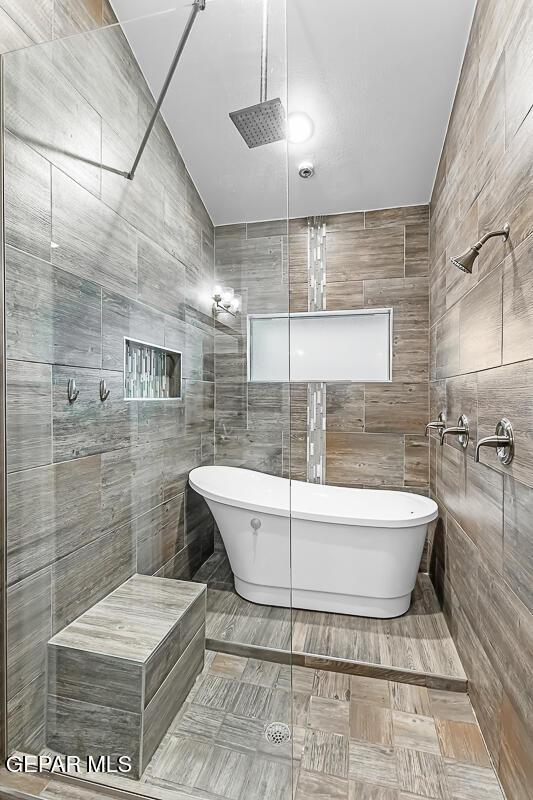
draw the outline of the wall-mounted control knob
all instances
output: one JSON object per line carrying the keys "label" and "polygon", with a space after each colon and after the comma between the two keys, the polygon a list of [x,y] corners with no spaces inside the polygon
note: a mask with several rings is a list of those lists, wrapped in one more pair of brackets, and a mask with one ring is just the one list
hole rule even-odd
{"label": "wall-mounted control knob", "polygon": [[442,429],[440,435],[440,444],[443,445],[447,435],[455,435],[459,444],[465,449],[467,448],[469,440],[469,426],[468,419],[463,413],[458,421],[457,426]]}
{"label": "wall-mounted control knob", "polygon": [[442,431],[446,426],[446,415],[445,411],[441,411],[438,416],[437,421],[431,421],[426,425],[425,430],[425,435],[428,437],[430,430],[437,430]]}
{"label": "wall-mounted control knob", "polygon": [[500,462],[505,465],[509,465],[512,461],[514,456],[514,436],[511,422],[507,418],[502,418],[496,426],[495,435],[483,438],[476,443],[474,461],[479,463],[480,447],[491,447],[496,449],[496,454]]}

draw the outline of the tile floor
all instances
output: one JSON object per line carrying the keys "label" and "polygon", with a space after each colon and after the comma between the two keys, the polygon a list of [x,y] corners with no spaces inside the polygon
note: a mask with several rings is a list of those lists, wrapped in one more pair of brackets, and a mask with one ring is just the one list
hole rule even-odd
{"label": "tile floor", "polygon": [[296,658],[310,655],[329,660],[347,661],[396,673],[396,680],[411,680],[414,672],[427,684],[439,688],[466,689],[466,676],[428,575],[419,574],[410,610],[398,619],[384,620],[310,611],[292,610],[252,604],[237,595],[233,587],[233,577],[225,554],[216,552],[200,569],[194,579],[208,584],[207,625],[206,635],[210,646],[217,651],[227,649],[245,656],[247,647],[291,651],[291,645]]}
{"label": "tile floor", "polygon": [[[467,695],[377,679],[278,664],[208,651],[206,665],[140,781],[107,777],[103,783],[162,800],[370,800],[504,800]],[[110,797],[104,787],[76,789],[74,793],[56,778],[38,786],[38,797],[60,800],[67,797]],[[263,736],[266,725],[275,720],[292,724],[293,743],[272,745]],[[7,776],[14,786],[17,776]]]}
{"label": "tile floor", "polygon": [[[385,800],[504,800],[467,695],[406,684],[300,667],[287,666],[208,651],[204,669],[139,783],[119,778],[113,784],[161,800]],[[269,745],[264,736],[265,725],[274,720],[292,722],[293,745]],[[63,798],[58,781],[53,781],[40,792],[42,798]]]}

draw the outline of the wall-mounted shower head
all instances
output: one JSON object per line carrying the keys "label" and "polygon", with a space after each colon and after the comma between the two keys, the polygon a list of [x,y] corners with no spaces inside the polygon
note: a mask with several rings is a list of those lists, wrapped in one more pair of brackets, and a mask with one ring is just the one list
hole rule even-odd
{"label": "wall-mounted shower head", "polygon": [[474,263],[479,255],[479,249],[475,246],[469,248],[462,254],[456,257],[451,257],[451,263],[466,273],[472,273]]}
{"label": "wall-mounted shower head", "polygon": [[510,224],[505,224],[502,230],[494,231],[487,233],[476,243],[459,256],[450,258],[452,264],[465,272],[471,274],[476,260],[482,247],[488,239],[498,236],[502,237],[504,242],[508,239],[510,231]]}

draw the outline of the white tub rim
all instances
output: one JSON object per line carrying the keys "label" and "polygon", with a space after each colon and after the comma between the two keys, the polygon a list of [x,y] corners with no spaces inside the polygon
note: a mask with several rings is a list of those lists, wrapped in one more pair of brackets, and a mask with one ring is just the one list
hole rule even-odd
{"label": "white tub rim", "polygon": [[[207,500],[257,513],[264,513],[301,520],[365,527],[405,529],[426,525],[438,517],[438,506],[432,499],[419,494],[380,488],[364,489],[312,484],[301,481],[278,477],[239,467],[221,466],[202,466],[192,470],[189,475],[189,482],[192,488]],[[358,499],[362,503],[370,501],[395,500],[394,506],[399,512],[403,503],[402,513],[370,514],[368,506],[365,513],[355,513],[345,505]],[[247,496],[243,483],[247,480],[250,484],[250,475],[259,476],[276,494],[275,501],[269,503]],[[326,498],[332,506],[325,511],[315,506],[319,497]],[[225,492],[223,487],[236,480],[242,481],[237,492],[234,486]],[[212,481],[216,474],[220,485],[214,487]]]}

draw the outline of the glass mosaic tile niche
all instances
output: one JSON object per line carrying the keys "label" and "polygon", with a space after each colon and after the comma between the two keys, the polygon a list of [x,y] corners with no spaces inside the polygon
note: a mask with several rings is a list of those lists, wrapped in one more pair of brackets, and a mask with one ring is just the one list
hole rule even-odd
{"label": "glass mosaic tile niche", "polygon": [[126,338],[124,342],[124,393],[125,399],[136,400],[169,400],[181,398],[182,390],[182,356],[181,352]]}

